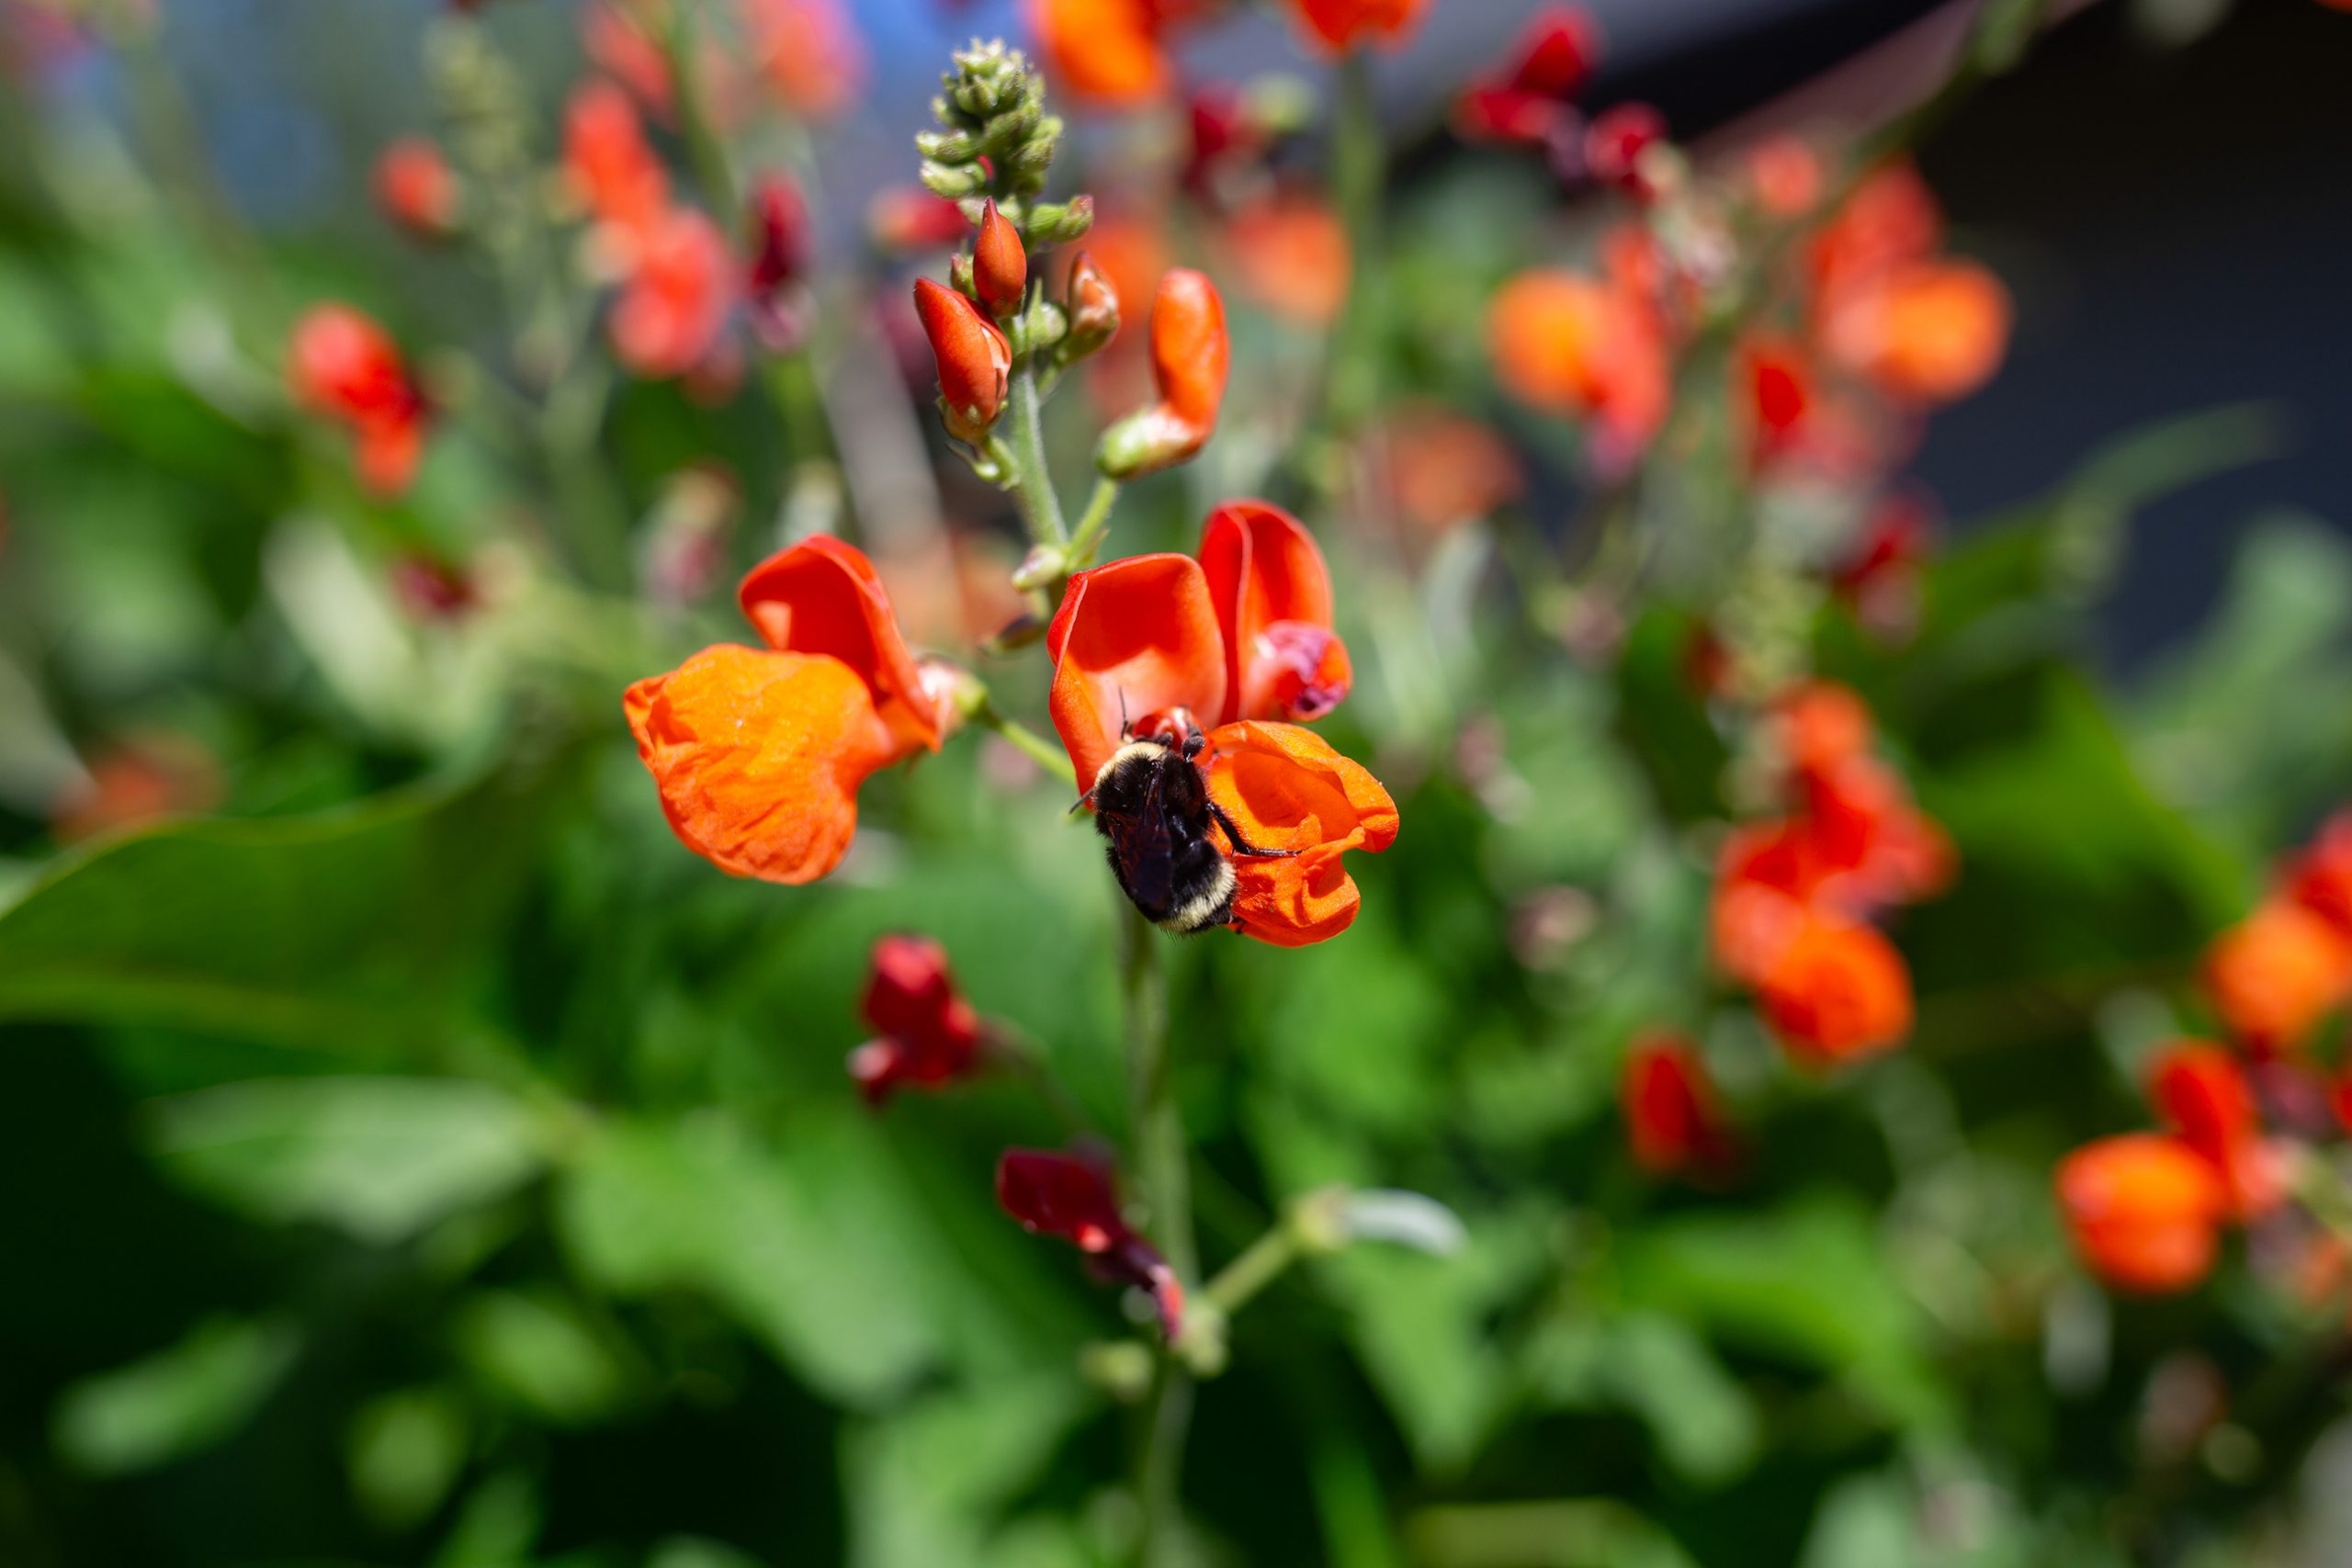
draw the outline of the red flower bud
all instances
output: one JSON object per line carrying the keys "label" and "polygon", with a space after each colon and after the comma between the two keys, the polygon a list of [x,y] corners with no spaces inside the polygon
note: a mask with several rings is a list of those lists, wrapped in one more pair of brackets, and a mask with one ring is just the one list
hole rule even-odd
{"label": "red flower bud", "polygon": [[1080,252],[1072,265],[1066,293],[1066,309],[1069,322],[1064,348],[1074,356],[1090,354],[1104,345],[1114,336],[1120,324],[1120,299],[1109,277],[1086,252]]}
{"label": "red flower bud", "polygon": [[1098,452],[1098,466],[1106,476],[1123,480],[1153,472],[1193,457],[1213,434],[1229,369],[1229,345],[1221,298],[1205,275],[1188,269],[1172,269],[1162,277],[1153,306],[1149,337],[1158,402],[1124,419],[1106,432]]}
{"label": "red flower bud", "polygon": [[389,145],[379,157],[372,180],[377,204],[390,220],[414,234],[431,239],[446,238],[456,227],[458,194],[455,178],[437,147],[429,139],[407,138]]}
{"label": "red flower bud", "polygon": [[1110,1281],[1146,1289],[1155,1300],[1166,1337],[1172,1341],[1180,1332],[1183,1291],[1160,1253],[1125,1224],[1107,1172],[1089,1159],[1038,1150],[1012,1149],[1001,1157],[997,1173],[997,1197],[1001,1207],[1028,1232],[1067,1239],[1091,1258],[1097,1272]]}
{"label": "red flower bud", "polygon": [[973,254],[974,282],[980,304],[994,317],[1001,320],[1018,310],[1026,289],[1027,262],[1023,242],[1012,223],[1002,217],[992,199],[985,203]]}
{"label": "red flower bud", "polygon": [[1001,412],[1008,389],[1012,357],[1009,344],[996,327],[981,316],[968,299],[928,278],[919,278],[915,285],[916,307],[934,354],[947,430],[956,438],[975,445],[983,442]]}

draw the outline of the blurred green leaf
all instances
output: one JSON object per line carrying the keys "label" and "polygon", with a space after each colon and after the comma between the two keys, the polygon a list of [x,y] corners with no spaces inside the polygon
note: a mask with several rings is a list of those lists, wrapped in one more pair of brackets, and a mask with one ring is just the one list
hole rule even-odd
{"label": "blurred green leaf", "polygon": [[457,983],[490,955],[488,939],[527,865],[564,760],[554,753],[467,784],[420,786],[314,817],[255,822],[198,822],[160,827],[66,856],[0,918],[0,1016],[82,1022],[148,1022],[349,1053],[430,1057],[457,1052],[448,1016]]}
{"label": "blurred green leaf", "polygon": [[489,1386],[544,1419],[560,1424],[587,1423],[618,1406],[628,1382],[615,1349],[577,1308],[550,1292],[503,1291],[475,1294],[460,1305],[451,1327],[452,1337],[461,1357]]}
{"label": "blurred green leaf", "polygon": [[275,1321],[215,1319],[198,1326],[179,1343],[145,1360],[79,1383],[68,1389],[56,1408],[52,1430],[58,1451],[71,1464],[92,1475],[118,1475],[147,1470],[198,1453],[238,1429],[260,1405],[292,1363],[300,1340],[290,1326]]}
{"label": "blurred green leaf", "polygon": [[1069,1373],[1044,1373],[1012,1382],[989,1383],[933,1397],[886,1419],[855,1427],[844,1438],[843,1461],[856,1530],[848,1559],[854,1568],[929,1568],[932,1564],[1001,1562],[987,1551],[1006,1506],[1042,1473],[1053,1453],[1090,1400],[1085,1391]]}
{"label": "blurred green leaf", "polygon": [[346,1467],[355,1496],[369,1517],[385,1529],[403,1530],[424,1520],[439,1507],[465,1463],[470,1434],[463,1404],[449,1390],[428,1387],[400,1391],[372,1401],[355,1417],[346,1439]]}
{"label": "blurred green leaf", "polygon": [[1611,1325],[1605,1336],[1599,1369],[1600,1380],[1620,1404],[1639,1415],[1657,1439],[1661,1456],[1679,1474],[1702,1486],[1717,1486],[1738,1475],[1758,1457],[1764,1426],[1754,1401],[1690,1329],[1666,1316],[1637,1313]]}
{"label": "blurred green leaf", "polygon": [[1690,615],[1655,608],[1642,615],[1630,629],[1619,658],[1617,722],[1620,737],[1643,768],[1664,813],[1679,821],[1725,816],[1721,780],[1729,752],[1709,716],[1691,672],[1691,654],[1702,627]]}
{"label": "blurred green leaf", "polygon": [[1790,1359],[1831,1374],[1897,1425],[1941,1427],[1953,1417],[1951,1400],[1927,1355],[1922,1321],[1884,1269],[1872,1215],[1857,1199],[1826,1192],[1761,1213],[1680,1214],[1623,1237],[1621,1253],[1622,1290],[1628,1304],[1698,1327],[1723,1343]]}
{"label": "blurred green leaf", "polygon": [[311,1220],[337,1226],[379,1246],[403,1240],[449,1212],[503,1195],[541,1168],[548,1137],[529,1107],[504,1091],[477,1080],[328,1077],[230,1084],[156,1102],[151,1108],[153,1149],[168,1168],[199,1190],[266,1220]]}

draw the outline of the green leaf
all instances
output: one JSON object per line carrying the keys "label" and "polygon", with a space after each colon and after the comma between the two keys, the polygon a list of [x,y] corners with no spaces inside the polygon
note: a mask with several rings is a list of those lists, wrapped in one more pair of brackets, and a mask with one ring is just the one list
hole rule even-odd
{"label": "green leaf", "polygon": [[1760,1213],[1697,1213],[1673,1218],[1626,1237],[1621,1264],[1623,1295],[1628,1304],[1702,1328],[1719,1341],[1785,1358],[1831,1374],[1893,1422],[1906,1427],[1943,1425],[1951,1419],[1950,1401],[1924,1352],[1923,1323],[1889,1276],[1871,1213],[1851,1198],[1824,1194]]}
{"label": "green leaf", "polygon": [[85,1473],[109,1477],[147,1470],[200,1452],[236,1430],[253,1415],[289,1367],[299,1346],[298,1337],[288,1325],[272,1321],[214,1320],[202,1325],[176,1345],[145,1360],[75,1384],[65,1392],[56,1410],[52,1431],[59,1454]]}
{"label": "green leaf", "polygon": [[464,1406],[451,1391],[430,1387],[400,1391],[372,1401],[355,1417],[346,1440],[346,1467],[355,1496],[365,1512],[380,1527],[396,1532],[420,1523],[438,1508],[463,1467],[469,1434]]}
{"label": "green leaf", "polygon": [[485,957],[486,940],[517,886],[564,759],[549,755],[539,767],[506,769],[472,784],[422,785],[316,817],[250,822],[198,822],[160,827],[67,856],[0,917],[0,1019],[158,1024],[291,1045],[387,1055],[434,1055],[452,1046],[447,1021],[458,985]]}
{"label": "green leaf", "polygon": [[548,1292],[498,1292],[477,1294],[460,1305],[451,1333],[459,1355],[491,1388],[544,1419],[560,1425],[584,1425],[609,1412],[622,1401],[628,1380],[613,1349],[572,1305]]}
{"label": "green leaf", "polygon": [[1722,818],[1726,813],[1720,784],[1729,751],[1709,717],[1690,674],[1690,658],[1700,625],[1688,615],[1656,608],[1644,615],[1629,631],[1618,665],[1618,730],[1623,741],[1644,769],[1665,813],[1678,821]]}
{"label": "green leaf", "polygon": [[932,1398],[888,1419],[854,1427],[843,1438],[843,1459],[853,1526],[849,1560],[854,1568],[927,1568],[933,1563],[980,1563],[1008,1505],[1038,1479],[1090,1399],[1084,1389],[1067,1372],[1046,1372],[1016,1381],[989,1383]]}
{"label": "green leaf", "polygon": [[504,1091],[476,1080],[333,1077],[250,1081],[164,1100],[152,1106],[153,1147],[167,1168],[198,1190],[267,1221],[319,1221],[380,1246],[403,1240],[450,1212],[503,1195],[535,1174],[544,1163],[544,1139],[532,1110]]}

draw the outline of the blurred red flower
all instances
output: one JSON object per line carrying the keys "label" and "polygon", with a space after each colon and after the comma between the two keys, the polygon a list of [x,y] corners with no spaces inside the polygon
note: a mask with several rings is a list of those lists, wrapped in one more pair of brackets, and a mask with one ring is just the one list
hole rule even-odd
{"label": "blurred red flower", "polygon": [[2264,1136],[2255,1096],[2238,1060],[2222,1047],[2199,1042],[2184,1042],[2157,1055],[2150,1072],[2151,1097],[2186,1145],[2211,1164],[2229,1198],[2233,1217],[2244,1222],[2273,1210],[2286,1198],[2285,1174]]}
{"label": "blurred red flower", "polygon": [[938,1089],[969,1076],[980,1066],[987,1033],[978,1013],[956,988],[944,947],[932,938],[891,933],[877,940],[872,953],[870,973],[861,1013],[877,1035],[851,1053],[847,1067],[869,1103],[879,1106],[902,1088]]}
{"label": "blurred red flower", "polygon": [[1543,145],[1574,123],[1573,99],[1588,79],[1600,53],[1600,31],[1589,14],[1579,8],[1555,6],[1539,12],[1527,26],[1514,55],[1500,72],[1475,80],[1456,99],[1453,123],[1464,137]]}
{"label": "blurred red flower", "polygon": [[427,239],[444,239],[456,230],[459,191],[454,175],[437,145],[426,137],[412,137],[389,144],[379,155],[373,173],[372,186],[378,206],[392,221],[413,233]]}
{"label": "blurred red flower", "polygon": [[330,303],[313,307],[297,323],[289,344],[287,370],[289,387],[299,403],[345,423],[353,433],[357,470],[363,484],[377,495],[394,496],[408,488],[420,457],[429,419],[429,407],[390,336],[368,316],[348,306]]}
{"label": "blurred red flower", "polygon": [[1287,0],[1294,15],[1315,39],[1336,53],[1365,44],[1396,45],[1417,21],[1427,0]]}
{"label": "blurred red flower", "polygon": [[1719,1103],[1713,1083],[1695,1046],[1683,1036],[1654,1033],[1636,1040],[1628,1053],[1621,1082],[1620,1100],[1633,1156],[1645,1170],[1657,1175],[1691,1173],[1705,1177],[1723,1177],[1736,1164],[1737,1151]]}
{"label": "blurred red flower", "polygon": [[2250,1050],[2265,1053],[2297,1046],[2323,1017],[2352,996],[2352,939],[2327,919],[2301,903],[2274,897],[2213,942],[2205,958],[2203,978],[2211,1000],[2232,1035]]}
{"label": "blurred red flower", "polygon": [[705,365],[718,346],[738,294],[740,269],[723,234],[712,219],[695,209],[680,207],[647,228],[612,309],[609,325],[615,353],[635,374],[654,378],[678,378]]}
{"label": "blurred red flower", "polygon": [[1592,417],[1613,442],[1631,452],[1645,446],[1665,419],[1669,397],[1669,370],[1666,347],[1648,309],[1619,288],[1571,271],[1540,269],[1521,274],[1503,285],[1490,302],[1487,332],[1498,378],[1506,390],[1532,407],[1577,418]]}
{"label": "blurred red flower", "polygon": [[1336,211],[1322,198],[1303,191],[1294,190],[1265,197],[1240,209],[1227,222],[1223,232],[1238,284],[1245,296],[1272,314],[1310,326],[1328,327],[1337,319],[1348,297],[1351,275],[1351,254],[1346,229]]}

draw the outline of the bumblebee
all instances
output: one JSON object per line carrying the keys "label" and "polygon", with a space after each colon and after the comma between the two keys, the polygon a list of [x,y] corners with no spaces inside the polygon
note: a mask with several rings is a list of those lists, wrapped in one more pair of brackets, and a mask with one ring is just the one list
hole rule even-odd
{"label": "bumblebee", "polygon": [[[1230,857],[1291,858],[1296,851],[1261,849],[1250,844],[1211,796],[1198,758],[1206,742],[1203,731],[1186,720],[1181,743],[1164,735],[1126,736],[1078,805],[1094,808],[1096,827],[1106,841],[1107,857],[1122,891],[1156,926],[1177,933],[1231,925],[1237,879]],[[1220,846],[1211,829],[1221,831],[1227,848]]]}

